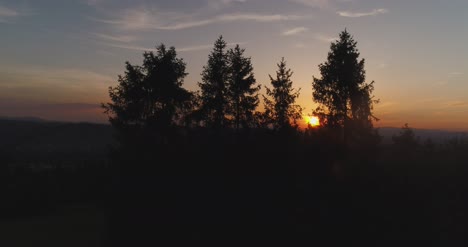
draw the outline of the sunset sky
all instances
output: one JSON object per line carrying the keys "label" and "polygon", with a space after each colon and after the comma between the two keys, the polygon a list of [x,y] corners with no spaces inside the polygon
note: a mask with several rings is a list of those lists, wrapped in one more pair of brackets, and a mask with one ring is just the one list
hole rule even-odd
{"label": "sunset sky", "polygon": [[116,85],[117,75],[122,74],[127,60],[134,64],[141,64],[143,50],[152,50],[159,42],[174,47],[187,63],[188,76],[183,84],[187,89],[196,90],[202,68],[217,37],[221,34],[230,45],[239,43],[252,58],[257,83],[269,85],[268,73],[274,75],[278,61],[284,56],[293,73],[294,87],[301,88],[300,104],[310,113],[315,106],[312,100],[311,76],[320,77],[317,66],[325,61],[331,41],[345,28],[355,37],[362,57],[366,59],[367,82],[375,81],[375,96],[381,100],[375,108],[375,115],[382,119],[376,125],[399,127],[408,122],[411,127],[459,130],[468,130],[468,0],[208,0],[134,1],[112,0],[0,0],[0,116],[32,116],[55,120],[103,122],[107,121],[98,104],[108,101],[107,88]]}

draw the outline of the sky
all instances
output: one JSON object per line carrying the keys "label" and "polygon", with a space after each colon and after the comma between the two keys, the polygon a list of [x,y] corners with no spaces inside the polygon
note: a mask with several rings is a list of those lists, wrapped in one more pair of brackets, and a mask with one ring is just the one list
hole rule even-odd
{"label": "sky", "polygon": [[468,18],[468,0],[198,0],[176,0],[166,1],[134,0],[0,0],[0,115],[13,117],[30,116],[53,120],[68,121],[106,122],[107,118],[99,107],[101,102],[108,102],[108,86],[117,86],[117,76],[124,73],[124,63],[141,64],[143,51],[149,51],[161,43],[175,47],[178,54],[187,64],[188,75],[183,86],[190,90],[197,90],[200,74],[215,40],[222,35],[231,48],[235,43],[246,49],[245,54],[251,57],[257,82],[269,86],[269,74],[274,75],[279,61],[284,57],[293,72],[293,86],[302,90],[297,102],[305,108],[304,114],[311,113],[316,106],[312,99],[312,77],[319,77],[318,64],[325,62],[331,43],[345,27],[358,43],[361,58],[365,58],[367,82],[375,81],[375,98],[380,100],[373,111],[380,120],[375,125],[381,127],[400,127],[406,123],[415,128],[458,130],[468,130]]}

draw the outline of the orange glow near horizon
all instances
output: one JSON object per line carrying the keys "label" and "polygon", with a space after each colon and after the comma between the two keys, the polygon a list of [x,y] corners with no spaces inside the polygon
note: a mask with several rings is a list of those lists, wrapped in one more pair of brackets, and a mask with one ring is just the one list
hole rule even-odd
{"label": "orange glow near horizon", "polygon": [[316,116],[305,116],[304,118],[306,123],[308,123],[306,124],[312,127],[316,127],[320,126],[320,121],[318,117]]}

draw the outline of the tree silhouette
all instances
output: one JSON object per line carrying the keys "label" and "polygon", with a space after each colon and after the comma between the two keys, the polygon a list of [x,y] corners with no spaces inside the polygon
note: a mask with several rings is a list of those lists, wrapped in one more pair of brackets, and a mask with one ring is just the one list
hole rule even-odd
{"label": "tree silhouette", "polygon": [[402,127],[402,128],[399,134],[398,135],[392,136],[392,141],[399,151],[406,152],[406,153],[415,151],[419,144],[419,142],[412,128],[411,129],[407,123]]}
{"label": "tree silhouette", "polygon": [[182,87],[183,81],[187,73],[185,72],[186,64],[182,59],[178,58],[174,47],[167,48],[162,44],[156,47],[156,55],[152,52],[144,52],[143,66],[135,66],[126,61],[126,70],[124,76],[119,76],[118,80],[119,84],[115,87],[109,87],[109,94],[111,102],[102,105],[109,117],[110,124],[122,133],[143,130],[156,130],[161,134],[170,127],[176,125],[181,124],[183,110],[190,106],[193,95]]}
{"label": "tree silhouette", "polygon": [[261,89],[261,85],[255,86],[256,83],[251,62],[251,58],[244,57],[244,53],[245,49],[241,49],[238,44],[236,47],[228,51],[229,65],[229,84],[228,90],[230,109],[234,122],[234,126],[237,131],[240,127],[247,128],[252,126],[254,122],[254,112],[259,103],[259,100],[257,92]]}
{"label": "tree silhouette", "polygon": [[201,109],[203,113],[205,124],[212,127],[219,128],[227,125],[227,121],[226,114],[228,106],[227,95],[228,65],[228,59],[226,51],[226,42],[224,41],[222,35],[214,42],[214,47],[208,59],[207,65],[203,67],[203,71],[201,74],[202,78],[202,82],[198,83],[201,90]]}
{"label": "tree silhouette", "polygon": [[325,126],[343,129],[343,142],[348,143],[350,137],[360,136],[371,133],[373,128],[372,120],[379,120],[372,115],[373,104],[377,102],[372,94],[374,87],[374,80],[370,83],[365,83],[364,59],[359,60],[360,53],[356,47],[357,43],[346,29],[340,35],[339,40],[331,43],[330,50],[327,61],[319,65],[319,68],[322,78],[313,78],[313,100],[321,105],[315,110],[315,114],[319,115]]}
{"label": "tree silhouette", "polygon": [[290,121],[293,120],[293,126],[297,128],[297,123],[296,121],[302,117],[302,108],[294,103],[298,97],[300,89],[296,90],[293,89],[292,84],[291,77],[293,73],[291,70],[286,67],[286,62],[283,57],[279,64],[277,64],[278,68],[276,72],[276,79],[269,75],[273,89],[266,87],[266,93],[269,97],[263,96],[265,109],[265,114],[268,122],[272,124],[275,129],[283,129],[292,126]]}

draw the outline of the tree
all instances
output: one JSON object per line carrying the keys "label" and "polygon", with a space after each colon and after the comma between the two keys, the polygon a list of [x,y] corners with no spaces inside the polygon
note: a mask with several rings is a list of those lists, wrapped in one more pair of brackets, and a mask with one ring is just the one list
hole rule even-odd
{"label": "tree", "polygon": [[328,54],[327,61],[319,65],[319,68],[322,78],[313,78],[313,98],[319,105],[315,111],[327,127],[338,128],[343,130],[343,137],[344,143],[348,143],[350,137],[354,138],[368,134],[372,134],[373,130],[372,120],[379,120],[372,115],[373,104],[378,102],[372,94],[374,87],[374,80],[370,83],[365,83],[364,59],[359,60],[360,53],[356,47],[357,43],[345,28],[345,31],[341,32],[339,40],[331,43],[330,51]]}
{"label": "tree", "polygon": [[292,126],[290,121],[293,120],[293,126],[297,128],[297,123],[296,121],[302,117],[302,108],[294,103],[298,97],[300,89],[296,90],[293,89],[292,84],[291,77],[293,73],[291,70],[286,67],[286,62],[283,57],[279,64],[277,64],[278,68],[276,72],[276,79],[269,75],[273,89],[266,87],[266,93],[270,98],[263,96],[265,108],[265,114],[275,129],[284,129]]}
{"label": "tree", "polygon": [[244,56],[245,49],[241,49],[237,44],[235,48],[228,50],[229,66],[228,91],[230,107],[230,111],[233,117],[235,130],[238,130],[240,127],[247,128],[253,125],[254,121],[254,112],[259,103],[258,92],[261,86],[255,86],[256,82],[253,71],[253,67],[251,63],[251,58],[245,57]]}
{"label": "tree", "polygon": [[146,131],[150,130],[163,134],[171,127],[181,123],[183,110],[190,107],[191,101],[193,95],[182,87],[183,81],[187,73],[185,72],[186,64],[182,59],[178,58],[174,47],[167,48],[162,44],[156,47],[156,55],[152,52],[144,52],[143,66],[135,66],[126,61],[126,69],[124,77],[119,75],[118,80],[119,84],[115,87],[109,87],[109,94],[111,102],[102,105],[109,117],[109,121],[116,129],[122,133],[131,132],[133,136],[136,131]]}
{"label": "tree", "polygon": [[419,141],[414,132],[413,129],[411,129],[407,123],[402,127],[402,128],[399,134],[397,135],[392,136],[392,140],[395,146],[398,150],[399,151],[409,153],[415,151],[419,145]]}
{"label": "tree", "polygon": [[199,85],[201,92],[201,109],[203,113],[205,124],[212,127],[219,128],[227,125],[227,120],[226,116],[228,107],[227,95],[228,65],[228,59],[226,51],[226,42],[224,41],[222,35],[214,42],[214,47],[208,59],[207,65],[203,67],[203,72],[201,73],[202,81]]}

